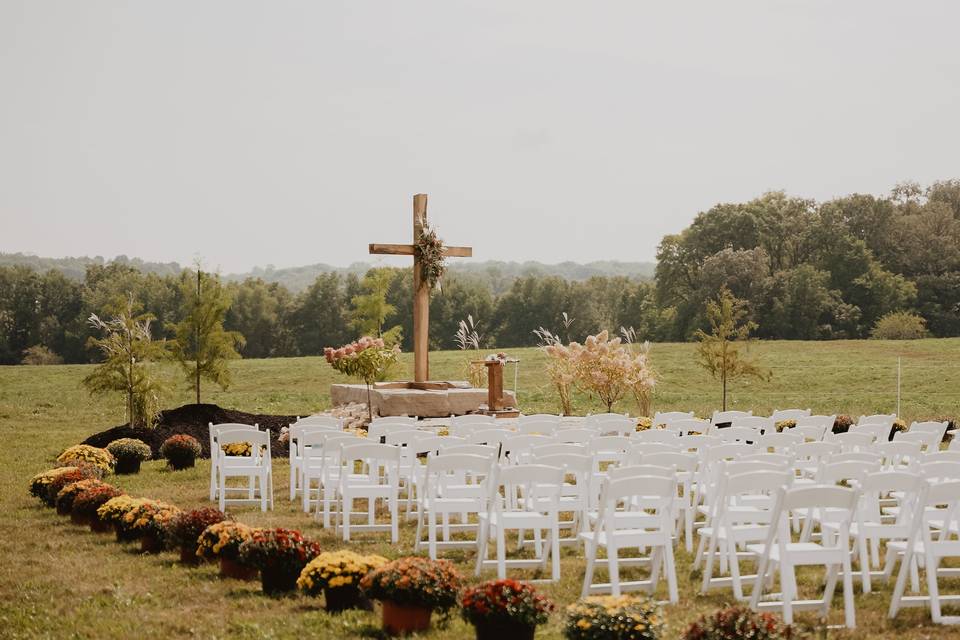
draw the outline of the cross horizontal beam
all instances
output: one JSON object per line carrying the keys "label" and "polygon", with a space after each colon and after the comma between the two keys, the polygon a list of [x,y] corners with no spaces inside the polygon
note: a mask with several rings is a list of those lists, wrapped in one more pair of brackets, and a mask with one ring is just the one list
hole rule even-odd
{"label": "cross horizontal beam", "polygon": [[[393,244],[371,243],[369,249],[369,254],[394,255],[414,255],[415,245],[401,244]],[[472,257],[472,247],[445,247],[444,252],[445,256],[450,257]]]}

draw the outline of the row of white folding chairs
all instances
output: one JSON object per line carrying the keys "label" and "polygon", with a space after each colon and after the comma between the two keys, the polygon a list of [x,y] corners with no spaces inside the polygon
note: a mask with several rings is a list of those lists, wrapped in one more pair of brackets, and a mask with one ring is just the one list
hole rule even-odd
{"label": "row of white folding chairs", "polygon": [[313,415],[304,417],[298,417],[297,421],[288,427],[289,491],[290,500],[294,501],[301,492],[302,474],[301,466],[303,455],[303,449],[300,441],[302,436],[308,432],[325,431],[343,431],[345,422],[340,417]]}
{"label": "row of white folding chairs", "polygon": [[[217,500],[220,511],[225,511],[228,503],[244,504],[249,503],[258,503],[263,511],[273,507],[273,482],[271,448],[269,431],[260,431],[258,424],[224,423],[218,424],[208,423],[210,455],[210,500]],[[225,449],[229,444],[248,443],[250,447],[250,454],[245,456],[228,455]],[[246,480],[246,486],[237,486],[227,483],[232,478],[241,478]],[[230,497],[239,492],[244,497]]]}

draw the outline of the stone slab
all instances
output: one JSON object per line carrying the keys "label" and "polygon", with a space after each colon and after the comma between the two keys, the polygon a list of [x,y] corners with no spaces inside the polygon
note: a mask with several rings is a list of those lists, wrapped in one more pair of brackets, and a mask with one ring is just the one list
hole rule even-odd
{"label": "stone slab", "polygon": [[[447,417],[451,415],[463,415],[479,409],[487,400],[487,390],[472,388],[452,388],[447,390],[430,391],[411,389],[371,389],[370,398],[374,414],[382,416],[397,416],[404,415],[424,417]],[[330,387],[331,401],[334,406],[346,404],[353,402],[367,403],[367,394],[365,385],[357,384],[335,384]],[[507,405],[516,406],[516,398],[512,392],[504,390],[504,399]]]}

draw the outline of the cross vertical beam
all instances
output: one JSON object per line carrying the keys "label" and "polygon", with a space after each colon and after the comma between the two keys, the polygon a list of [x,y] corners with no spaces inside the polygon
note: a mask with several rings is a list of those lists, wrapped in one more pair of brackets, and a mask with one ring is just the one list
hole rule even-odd
{"label": "cross vertical beam", "polygon": [[[414,301],[413,306],[414,382],[425,382],[429,380],[429,311],[430,293],[429,289],[422,281],[419,259],[415,257],[413,276]],[[413,234],[414,242],[421,237],[424,222],[426,218],[427,194],[416,194],[413,198]]]}

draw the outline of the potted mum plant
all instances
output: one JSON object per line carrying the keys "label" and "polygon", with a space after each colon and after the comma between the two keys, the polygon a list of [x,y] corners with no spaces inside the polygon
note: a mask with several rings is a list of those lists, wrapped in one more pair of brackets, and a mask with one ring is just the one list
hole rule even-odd
{"label": "potted mum plant", "polygon": [[88,465],[95,467],[103,476],[113,470],[115,464],[115,460],[113,456],[108,450],[87,445],[80,444],[69,447],[58,456],[57,462],[63,465],[75,466]]}
{"label": "potted mum plant", "polygon": [[129,512],[137,508],[148,500],[141,498],[137,498],[127,495],[121,495],[111,499],[98,508],[97,512],[97,516],[101,523],[112,525],[116,533],[117,542],[129,541],[135,539],[131,534],[128,534],[123,522],[124,516]]}
{"label": "potted mum plant", "polygon": [[133,438],[121,438],[108,444],[107,449],[114,457],[116,461],[115,468],[115,473],[120,474],[135,474],[139,472],[142,462],[151,458],[152,454],[150,447],[146,443],[141,440]]}
{"label": "potted mum plant", "polygon": [[684,640],[726,640],[730,638],[750,638],[754,640],[786,640],[795,636],[791,627],[783,624],[777,616],[769,613],[757,613],[744,606],[731,606],[717,611],[712,614],[702,616],[688,627],[681,637]]}
{"label": "potted mum plant", "polygon": [[296,590],[297,580],[306,564],[320,553],[319,545],[312,541],[305,539],[299,531],[281,528],[271,529],[255,530],[249,539],[242,543],[239,548],[239,559],[242,564],[259,569],[263,593],[271,595],[287,593]]}
{"label": "potted mum plant", "polygon": [[121,522],[126,537],[135,539],[139,537],[141,544],[141,551],[145,553],[158,553],[166,547],[165,531],[170,521],[180,511],[176,506],[156,500],[145,500],[123,515]]}
{"label": "potted mum plant", "polygon": [[197,553],[199,536],[210,526],[226,520],[226,515],[217,508],[208,507],[195,510],[178,512],[169,522],[164,537],[172,547],[179,549],[181,563],[189,565],[196,565],[200,563],[201,558]]}
{"label": "potted mum plant", "polygon": [[228,520],[209,525],[198,537],[196,555],[209,561],[219,559],[220,575],[224,577],[245,580],[252,580],[257,578],[257,568],[244,565],[239,562],[239,549],[243,542],[251,538],[253,533],[254,529],[244,524]]}
{"label": "potted mum plant", "polygon": [[175,470],[181,470],[194,467],[196,458],[200,455],[202,450],[199,442],[191,436],[186,434],[176,434],[166,439],[162,444],[160,450],[161,455],[167,460],[169,466]]}
{"label": "potted mum plant", "polygon": [[255,567],[249,567],[239,562],[239,549],[243,542],[251,538],[255,529],[244,524],[227,520],[208,526],[199,536],[197,542],[197,556],[209,560],[219,559],[221,576],[243,580],[251,580],[256,579],[258,571]]}
{"label": "potted mum plant", "polygon": [[501,640],[507,638],[519,640],[531,640],[535,634],[536,626],[547,622],[550,613],[554,608],[553,603],[529,584],[506,579],[486,582],[465,591],[461,601],[461,616],[475,627],[477,640]]}
{"label": "potted mum plant", "polygon": [[84,479],[64,486],[57,494],[56,501],[56,505],[57,513],[61,515],[70,515],[72,521],[78,524],[87,524],[74,518],[72,513],[74,501],[79,494],[85,491],[104,484],[100,479]]}
{"label": "potted mum plant", "polygon": [[62,488],[69,484],[96,476],[95,471],[89,467],[82,468],[73,466],[67,466],[51,469],[37,474],[31,479],[29,490],[31,495],[40,499],[47,507],[55,507],[57,495]]}
{"label": "potted mum plant", "polygon": [[619,596],[598,596],[588,597],[568,606],[564,631],[564,635],[567,640],[659,640],[664,629],[663,615],[658,603],[646,596],[623,595]]}
{"label": "potted mum plant", "polygon": [[109,525],[102,525],[97,516],[97,510],[110,499],[122,495],[122,491],[109,484],[100,484],[79,493],[73,501],[71,513],[71,521],[80,524],[87,524],[92,531],[99,532],[112,529]]}
{"label": "potted mum plant", "polygon": [[305,566],[297,582],[299,588],[309,595],[316,596],[324,593],[325,607],[328,612],[338,613],[348,609],[372,610],[370,602],[360,591],[360,581],[369,572],[386,564],[387,559],[377,555],[363,555],[347,550],[322,553]]}
{"label": "potted mum plant", "polygon": [[383,630],[391,635],[407,634],[429,628],[431,615],[434,610],[446,612],[456,605],[462,578],[451,562],[411,556],[398,559],[368,573],[361,581],[361,588],[368,598],[381,601]]}

